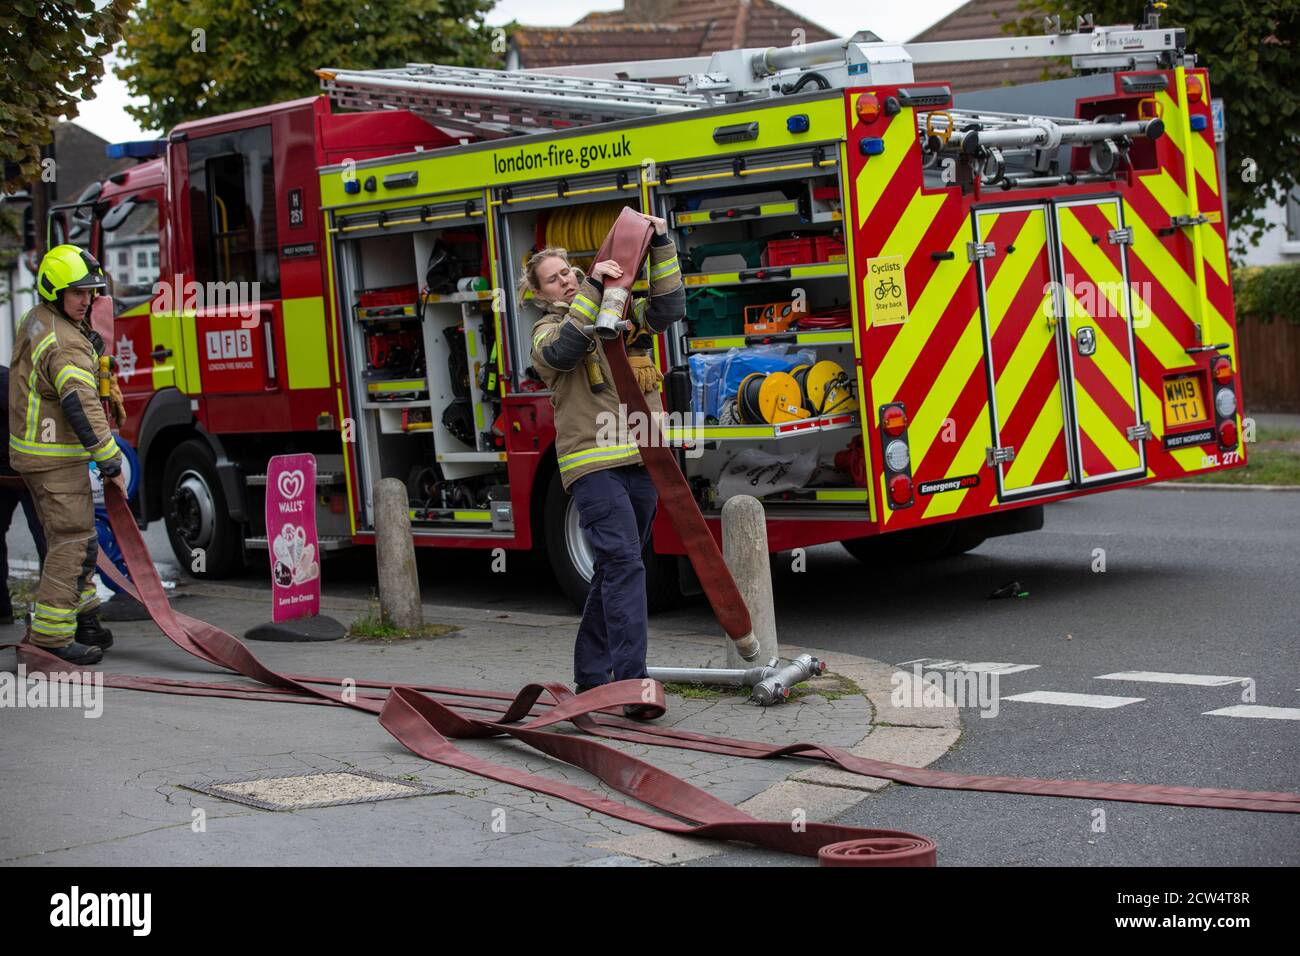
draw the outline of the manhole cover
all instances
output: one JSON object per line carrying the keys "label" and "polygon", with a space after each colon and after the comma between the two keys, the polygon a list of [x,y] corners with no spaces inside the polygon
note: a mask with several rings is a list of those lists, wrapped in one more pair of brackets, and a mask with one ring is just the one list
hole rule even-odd
{"label": "manhole cover", "polygon": [[185,788],[262,809],[276,811],[336,806],[451,792],[446,788],[436,787],[416,781],[394,778],[362,771],[331,771],[318,773],[183,784]]}

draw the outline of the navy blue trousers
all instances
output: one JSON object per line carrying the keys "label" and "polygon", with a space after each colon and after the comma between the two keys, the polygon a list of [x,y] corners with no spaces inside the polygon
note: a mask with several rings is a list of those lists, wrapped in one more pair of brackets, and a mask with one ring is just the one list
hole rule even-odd
{"label": "navy blue trousers", "polygon": [[648,631],[646,583],[642,552],[649,541],[659,495],[645,466],[637,465],[600,470],[580,477],[569,488],[579,512],[580,523],[595,553],[594,575],[576,639],[574,657],[575,682],[581,686],[595,686],[617,680],[645,678]]}

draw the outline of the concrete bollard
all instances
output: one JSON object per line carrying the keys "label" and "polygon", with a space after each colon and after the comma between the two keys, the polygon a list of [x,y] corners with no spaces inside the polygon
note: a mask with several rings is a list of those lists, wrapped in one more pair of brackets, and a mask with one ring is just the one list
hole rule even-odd
{"label": "concrete bollard", "polygon": [[381,614],[389,624],[405,630],[416,630],[423,626],[417,567],[411,530],[407,489],[402,481],[388,477],[379,482],[374,494],[377,570]]}
{"label": "concrete bollard", "polygon": [[[764,507],[753,496],[741,495],[726,500],[722,510],[723,556],[749,611],[754,636],[761,646],[757,661],[760,665],[777,656],[777,640]],[[753,662],[743,661],[732,640],[726,640],[726,668],[741,668],[753,666]]]}

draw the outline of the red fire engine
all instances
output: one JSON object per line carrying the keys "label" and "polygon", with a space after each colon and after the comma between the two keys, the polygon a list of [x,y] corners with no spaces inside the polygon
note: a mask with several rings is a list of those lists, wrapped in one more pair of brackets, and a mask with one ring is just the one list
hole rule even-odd
{"label": "red fire engine", "polygon": [[[894,46],[869,34],[782,50],[735,50],[702,60],[621,63],[529,74],[432,66],[361,72],[319,71],[329,98],[362,112],[335,114],[325,96],[181,125],[141,164],[93,189],[51,222],[56,242],[69,214],[90,217],[96,253],[118,232],[157,228],[163,290],[117,283],[114,352],[145,477],[137,515],[165,521],[178,558],[198,575],[219,576],[266,539],[261,517],[267,458],[290,451],[318,456],[318,522],[324,548],[373,542],[372,490],[382,477],[406,482],[418,546],[547,550],[562,586],[580,600],[593,558],[558,479],[549,397],[530,368],[529,315],[512,282],[530,251],[561,241],[581,264],[624,204],[669,218],[687,282],[688,318],[655,343],[670,409],[690,424],[668,428],[705,517],[717,534],[722,500],[738,490],[763,494],[772,551],[838,541],[864,560],[961,554],[990,536],[1040,528],[1045,502],[1242,464],[1234,321],[1207,75],[1185,51],[1182,31],[1148,23],[1045,37]],[[1072,56],[1076,77],[956,96],[943,83],[913,81],[912,63]],[[653,599],[661,602],[689,579],[672,526],[661,514],[648,561]]]}

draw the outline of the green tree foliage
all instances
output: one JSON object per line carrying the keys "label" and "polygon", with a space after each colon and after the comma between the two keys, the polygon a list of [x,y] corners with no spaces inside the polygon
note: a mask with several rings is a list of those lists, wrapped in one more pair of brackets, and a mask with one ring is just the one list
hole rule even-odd
{"label": "green tree foliage", "polygon": [[451,65],[500,66],[506,49],[504,33],[485,26],[483,19],[494,5],[492,0],[187,0],[146,0],[133,14],[123,31],[126,42],[116,72],[133,95],[146,98],[147,105],[126,109],[145,128],[164,130],[184,121],[317,94],[320,82],[312,71],[325,67],[360,69],[399,67],[409,62],[436,62]]}
{"label": "green tree foliage", "polygon": [[[1228,204],[1233,228],[1240,230],[1238,241],[1253,245],[1266,229],[1260,212],[1267,203],[1281,201],[1300,180],[1300,137],[1295,129],[1300,115],[1300,4],[1296,0],[1172,0],[1162,16],[1161,25],[1185,28],[1188,48],[1209,71],[1211,96],[1224,99],[1226,115],[1227,178]],[[1041,33],[1044,15],[1060,15],[1063,26],[1074,23],[1077,16],[1092,12],[1095,24],[1141,23],[1144,5],[1138,0],[1021,0],[1020,8],[1027,15],[1014,26],[1020,35]],[[1245,251],[1239,246],[1233,250],[1239,255]]]}
{"label": "green tree foliage", "polygon": [[97,11],[95,0],[5,0],[0,5],[0,145],[5,192],[14,192],[40,174],[40,149],[51,141],[59,117],[75,118],[79,101],[93,98],[95,86],[104,73],[103,58],[118,39],[132,0],[114,0]]}

